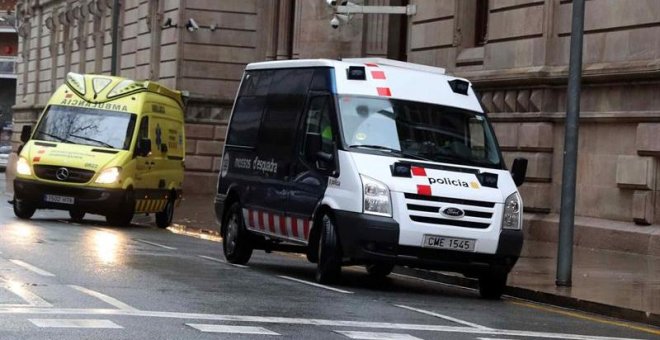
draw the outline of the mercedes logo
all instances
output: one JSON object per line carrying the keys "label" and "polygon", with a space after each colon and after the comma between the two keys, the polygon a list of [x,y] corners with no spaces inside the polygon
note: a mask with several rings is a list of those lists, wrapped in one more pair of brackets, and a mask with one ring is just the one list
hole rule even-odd
{"label": "mercedes logo", "polygon": [[56,178],[61,181],[64,181],[68,179],[70,174],[69,175],[69,170],[66,168],[62,167],[57,170],[55,176],[56,174]]}

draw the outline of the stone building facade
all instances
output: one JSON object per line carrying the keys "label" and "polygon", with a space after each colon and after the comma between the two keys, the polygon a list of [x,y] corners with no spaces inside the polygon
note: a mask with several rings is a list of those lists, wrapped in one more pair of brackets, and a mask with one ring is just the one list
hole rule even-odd
{"label": "stone building facade", "polygon": [[[572,2],[568,0],[365,0],[359,2],[371,5],[416,5],[415,15],[353,15],[336,30],[328,25],[333,13],[324,0],[123,0],[119,68],[123,77],[155,80],[190,93],[187,114],[186,192],[205,193],[214,190],[228,116],[244,65],[254,61],[295,58],[330,58],[378,56],[444,67],[450,73],[469,78],[481,95],[483,105],[489,113],[506,159],[523,156],[530,160],[527,183],[521,188],[530,221],[552,222],[559,209]],[[660,220],[660,95],[660,2],[653,0],[602,0],[586,2],[584,66],[576,215],[626,223],[657,224]],[[18,0],[20,49],[15,117],[15,145],[22,125],[33,123],[50,94],[68,71],[106,73],[110,70],[110,25],[112,0]],[[185,28],[191,18],[199,25],[198,31]]]}

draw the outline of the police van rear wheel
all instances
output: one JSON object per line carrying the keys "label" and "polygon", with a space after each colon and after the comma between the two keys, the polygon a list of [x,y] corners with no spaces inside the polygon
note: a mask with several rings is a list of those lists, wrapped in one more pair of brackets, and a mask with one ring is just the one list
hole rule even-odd
{"label": "police van rear wheel", "polygon": [[21,219],[30,219],[34,214],[36,210],[36,209],[33,205],[26,201],[20,199],[14,198],[14,201],[13,208],[15,216],[16,216]]}
{"label": "police van rear wheel", "polygon": [[332,218],[326,214],[321,219],[321,234],[319,238],[317,267],[316,274],[316,281],[320,283],[336,283],[339,279],[341,275],[341,260],[342,258],[340,244]]}
{"label": "police van rear wheel", "polygon": [[85,213],[84,211],[76,210],[70,210],[69,213],[69,215],[72,221],[77,223],[82,222],[85,215]]}
{"label": "police van rear wheel", "polygon": [[169,199],[163,211],[156,213],[156,225],[160,228],[166,228],[171,224],[173,219],[174,205],[174,201],[173,199]]}
{"label": "police van rear wheel", "polygon": [[392,271],[395,265],[391,264],[381,263],[377,263],[375,264],[370,264],[366,265],[366,269],[368,273],[371,277],[378,278],[383,278],[388,276]]}
{"label": "police van rear wheel", "polygon": [[250,236],[245,228],[240,206],[239,203],[234,203],[230,208],[223,224],[224,229],[223,242],[223,250],[225,257],[229,263],[238,264],[246,264],[249,260],[253,251],[253,247],[251,243]]}

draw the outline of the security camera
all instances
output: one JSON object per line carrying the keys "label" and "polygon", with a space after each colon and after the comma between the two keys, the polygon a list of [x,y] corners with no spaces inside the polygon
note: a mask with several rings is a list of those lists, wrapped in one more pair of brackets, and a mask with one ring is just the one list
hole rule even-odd
{"label": "security camera", "polygon": [[190,18],[185,26],[188,31],[193,32],[197,31],[200,27],[199,26],[193,18]]}
{"label": "security camera", "polygon": [[340,24],[340,20],[336,17],[338,16],[335,16],[331,19],[330,24],[333,29],[337,29],[338,28]]}

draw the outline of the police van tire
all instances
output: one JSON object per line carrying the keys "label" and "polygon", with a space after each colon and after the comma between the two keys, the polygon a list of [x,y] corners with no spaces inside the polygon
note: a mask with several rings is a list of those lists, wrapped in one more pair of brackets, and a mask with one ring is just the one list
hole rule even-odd
{"label": "police van tire", "polygon": [[156,225],[160,228],[166,228],[172,223],[174,210],[174,199],[169,199],[163,211],[156,213]]}
{"label": "police van tire", "polygon": [[20,218],[21,219],[30,219],[34,214],[36,210],[36,209],[33,205],[26,201],[14,198],[13,210],[16,217]]}
{"label": "police van tire", "polygon": [[480,275],[478,280],[479,284],[479,290],[481,298],[491,300],[499,300],[504,292],[508,275],[506,272],[500,271],[490,271]]}
{"label": "police van tire", "polygon": [[342,258],[340,244],[333,220],[330,215],[324,214],[320,220],[322,229],[319,239],[317,268],[316,273],[316,281],[323,284],[335,283],[340,279]]}
{"label": "police van tire", "polygon": [[229,263],[236,264],[246,264],[249,260],[253,251],[253,247],[250,236],[245,228],[241,208],[239,203],[235,202],[231,206],[225,218],[223,225],[224,230],[223,239],[223,251],[226,259]]}
{"label": "police van tire", "polygon": [[83,211],[73,209],[75,210],[69,210],[69,215],[71,220],[78,223],[82,221],[86,213]]}
{"label": "police van tire", "polygon": [[371,277],[378,278],[383,278],[388,276],[392,271],[394,267],[394,265],[393,264],[381,263],[375,263],[373,264],[369,264],[365,266],[368,273]]}

